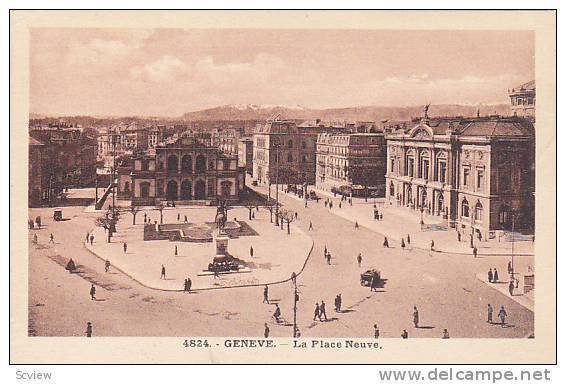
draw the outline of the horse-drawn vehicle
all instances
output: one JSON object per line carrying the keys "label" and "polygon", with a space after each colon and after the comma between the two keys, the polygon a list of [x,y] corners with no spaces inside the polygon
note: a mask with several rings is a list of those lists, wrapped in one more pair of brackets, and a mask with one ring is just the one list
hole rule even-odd
{"label": "horse-drawn vehicle", "polygon": [[360,284],[365,287],[372,286],[372,283],[376,288],[381,282],[381,272],[374,269],[371,270],[368,270],[360,275]]}

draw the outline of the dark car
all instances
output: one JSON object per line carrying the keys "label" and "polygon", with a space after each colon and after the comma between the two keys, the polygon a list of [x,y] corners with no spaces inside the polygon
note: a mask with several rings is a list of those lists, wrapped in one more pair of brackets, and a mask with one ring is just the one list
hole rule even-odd
{"label": "dark car", "polygon": [[213,272],[219,272],[238,271],[240,267],[234,258],[229,256],[221,256],[219,257],[214,257],[213,261],[208,266],[208,271]]}
{"label": "dark car", "polygon": [[373,280],[377,282],[381,281],[381,276],[380,271],[379,271],[372,269],[373,270],[368,270],[360,275],[360,284],[363,286],[370,286]]}
{"label": "dark car", "polygon": [[62,214],[62,210],[54,210],[53,217],[54,220],[57,221],[61,221],[63,218]]}

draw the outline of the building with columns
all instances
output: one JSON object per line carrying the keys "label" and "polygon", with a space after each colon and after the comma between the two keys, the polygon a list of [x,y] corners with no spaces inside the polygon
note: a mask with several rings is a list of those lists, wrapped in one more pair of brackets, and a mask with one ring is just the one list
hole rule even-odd
{"label": "building with columns", "polygon": [[133,205],[154,205],[163,201],[176,202],[180,204],[209,204],[214,203],[219,199],[237,202],[245,186],[245,169],[238,166],[238,160],[237,155],[228,155],[188,134],[184,134],[176,143],[162,144],[156,146],[154,151],[133,156],[129,162],[123,167],[118,167],[118,197],[124,199],[130,199]]}
{"label": "building with columns", "polygon": [[496,230],[517,230],[532,231],[534,227],[535,145],[534,127],[529,120],[517,117],[504,117],[496,116],[452,119],[448,118],[431,119],[426,116],[408,128],[401,128],[386,134],[388,166],[386,177],[387,192],[386,196],[388,204],[406,207],[424,215],[425,222],[428,214],[446,222],[449,226],[472,232],[485,239],[495,236]]}

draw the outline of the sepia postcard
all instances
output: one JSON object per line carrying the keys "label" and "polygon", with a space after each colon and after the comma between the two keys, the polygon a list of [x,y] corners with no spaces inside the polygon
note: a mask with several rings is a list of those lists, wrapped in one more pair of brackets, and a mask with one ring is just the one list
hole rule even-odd
{"label": "sepia postcard", "polygon": [[121,11],[103,10],[55,11],[10,12],[10,282],[10,361],[16,364],[320,363],[365,364],[414,363],[551,364],[556,361],[556,24],[554,11]]}

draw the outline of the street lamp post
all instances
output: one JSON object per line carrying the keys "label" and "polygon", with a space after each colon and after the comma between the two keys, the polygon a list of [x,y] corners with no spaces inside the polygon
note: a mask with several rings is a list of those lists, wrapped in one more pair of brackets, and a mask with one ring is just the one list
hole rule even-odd
{"label": "street lamp post", "polygon": [[511,243],[511,278],[514,279],[515,270],[514,267],[514,236],[515,220],[515,216],[514,212],[511,212],[512,224]]}
{"label": "street lamp post", "polygon": [[471,212],[470,216],[471,220],[471,228],[470,243],[470,247],[473,248],[474,248],[474,234],[475,228],[474,230],[475,220],[475,216],[474,212]]}
{"label": "street lamp post", "polygon": [[296,275],[294,272],[292,275],[292,281],[294,285],[294,303],[293,312],[294,310],[293,319],[293,338],[297,338],[298,334],[297,321],[297,309],[298,293],[296,279]]}
{"label": "street lamp post", "polygon": [[279,166],[279,153],[278,151],[279,147],[278,145],[274,145],[276,156],[276,208],[275,206],[276,213],[275,215],[276,219],[276,223],[274,224],[278,225],[279,223],[279,219],[278,215],[279,211],[278,194],[278,186]]}

